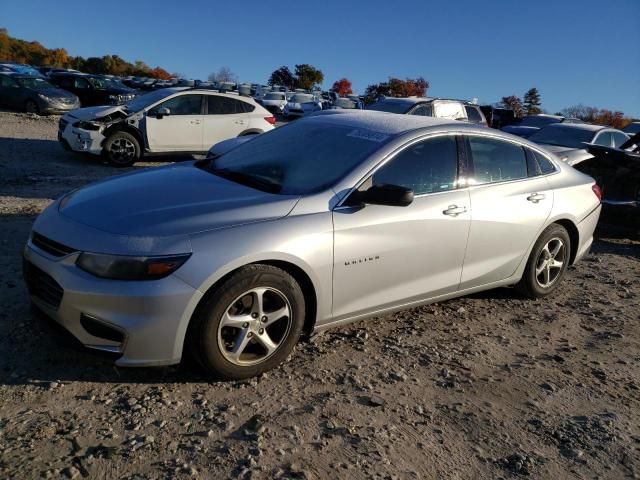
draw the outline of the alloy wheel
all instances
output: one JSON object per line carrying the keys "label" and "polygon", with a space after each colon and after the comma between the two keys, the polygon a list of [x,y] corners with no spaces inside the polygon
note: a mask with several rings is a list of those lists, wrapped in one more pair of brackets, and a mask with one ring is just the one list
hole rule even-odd
{"label": "alloy wheel", "polygon": [[271,287],[258,287],[247,291],[238,297],[226,308],[219,325],[217,338],[219,349],[226,360],[236,365],[242,366],[255,365],[264,361],[275,353],[287,337],[292,325],[292,310],[289,301],[283,293]]}
{"label": "alloy wheel", "polygon": [[126,163],[135,157],[136,149],[134,144],[129,139],[125,138],[118,138],[111,143],[109,150],[109,155],[112,161],[116,163]]}
{"label": "alloy wheel", "polygon": [[560,275],[566,260],[566,246],[563,240],[557,237],[552,237],[545,245],[542,249],[538,257],[536,264],[535,275],[536,281],[541,288],[548,288],[556,282]]}

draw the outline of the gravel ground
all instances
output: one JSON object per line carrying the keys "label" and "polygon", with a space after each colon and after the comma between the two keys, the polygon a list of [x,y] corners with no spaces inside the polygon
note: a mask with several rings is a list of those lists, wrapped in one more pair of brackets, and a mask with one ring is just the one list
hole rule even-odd
{"label": "gravel ground", "polygon": [[[303,341],[283,367],[250,381],[215,383],[187,366],[150,369],[122,369],[75,348],[45,319],[31,312],[21,277],[21,252],[36,214],[56,196],[94,180],[122,172],[92,159],[62,151],[56,140],[57,117],[39,118],[0,111],[0,385],[0,478],[348,478],[422,479],[431,478],[640,478],[640,241],[601,233],[587,259],[569,271],[562,290],[545,301],[526,301],[507,288],[361,322]],[[151,167],[159,163],[142,163],[135,168]]]}

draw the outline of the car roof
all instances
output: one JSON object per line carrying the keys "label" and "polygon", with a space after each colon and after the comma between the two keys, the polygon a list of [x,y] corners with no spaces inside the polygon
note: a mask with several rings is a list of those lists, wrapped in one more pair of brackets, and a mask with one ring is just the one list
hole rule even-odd
{"label": "car roof", "polygon": [[578,129],[576,130],[597,131],[607,129],[616,130],[611,127],[582,123],[566,123],[557,123],[546,126],[544,129],[551,128]]}
{"label": "car roof", "polygon": [[349,111],[351,110],[330,110],[325,112],[308,117],[306,121],[315,121],[369,130],[389,135],[397,135],[412,130],[423,128],[450,124],[456,126],[462,126],[466,124],[453,120],[424,116],[402,115],[385,112],[361,110]]}

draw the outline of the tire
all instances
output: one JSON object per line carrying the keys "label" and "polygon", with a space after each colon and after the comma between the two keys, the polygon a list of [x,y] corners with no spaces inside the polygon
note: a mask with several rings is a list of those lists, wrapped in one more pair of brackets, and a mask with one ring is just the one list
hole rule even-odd
{"label": "tire", "polygon": [[[255,264],[241,268],[215,290],[203,306],[199,309],[190,326],[187,341],[188,354],[206,370],[217,378],[225,380],[237,380],[256,376],[277,366],[284,361],[293,349],[301,334],[305,318],[305,299],[300,287],[293,277],[283,270],[272,266]],[[262,307],[256,301],[259,295],[262,299]]]}
{"label": "tire", "polygon": [[524,271],[522,278],[517,286],[518,290],[528,298],[542,298],[554,292],[562,281],[564,277],[570,261],[571,241],[567,230],[559,224],[552,224],[544,230],[534,245]]}
{"label": "tire", "polygon": [[30,99],[25,102],[24,108],[27,113],[39,114],[39,109],[38,105],[35,101]]}
{"label": "tire", "polygon": [[107,138],[103,145],[103,154],[106,160],[112,165],[116,167],[128,167],[133,165],[141,156],[141,147],[136,137],[129,133],[124,131],[116,131]]}

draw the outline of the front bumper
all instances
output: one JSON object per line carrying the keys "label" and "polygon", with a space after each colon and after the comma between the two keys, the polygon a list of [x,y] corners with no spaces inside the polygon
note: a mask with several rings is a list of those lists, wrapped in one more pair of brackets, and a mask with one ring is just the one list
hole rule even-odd
{"label": "front bumper", "polygon": [[80,103],[53,103],[41,102],[39,106],[41,113],[46,114],[65,114],[76,109],[80,108]]}
{"label": "front bumper", "polygon": [[[97,278],[76,267],[75,262],[80,253],[74,252],[62,257],[55,257],[37,247],[30,240],[24,251],[25,268],[30,271],[28,281],[31,298],[38,308],[66,329],[86,347],[117,355],[116,366],[151,366],[175,364],[181,360],[183,342],[189,320],[202,295],[200,292],[173,275],[159,280],[149,281],[116,281]],[[87,329],[87,317],[95,327]],[[108,332],[120,332],[120,338],[115,337]],[[100,325],[104,326],[106,334],[101,334]]]}
{"label": "front bumper", "polygon": [[59,125],[58,134],[58,139],[65,147],[74,151],[89,153],[99,156],[102,152],[102,144],[105,139],[104,135],[100,131],[86,130],[74,127],[72,121],[61,121]]}

